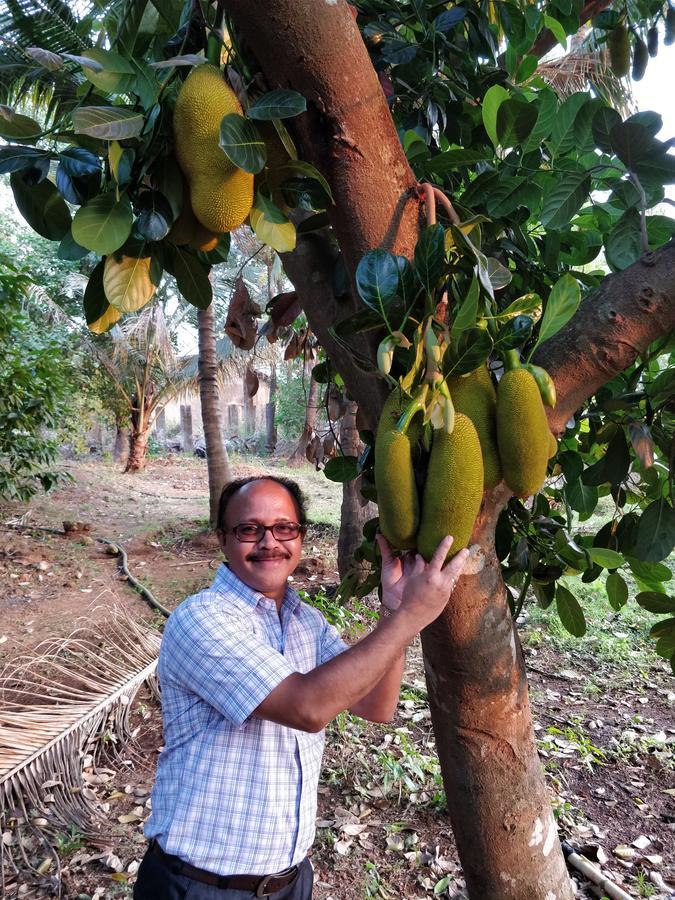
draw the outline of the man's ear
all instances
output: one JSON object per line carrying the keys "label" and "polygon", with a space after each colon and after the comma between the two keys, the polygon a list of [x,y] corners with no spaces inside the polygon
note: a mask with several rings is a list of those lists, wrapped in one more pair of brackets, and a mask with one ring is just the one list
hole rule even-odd
{"label": "man's ear", "polygon": [[218,539],[220,548],[224,555],[226,555],[225,538],[225,533],[220,528],[216,528],[216,532]]}

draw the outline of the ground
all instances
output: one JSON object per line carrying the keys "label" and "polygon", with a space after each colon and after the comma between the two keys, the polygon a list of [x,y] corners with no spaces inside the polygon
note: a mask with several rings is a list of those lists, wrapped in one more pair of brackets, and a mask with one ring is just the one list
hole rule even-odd
{"label": "ground", "polygon": [[[602,586],[588,585],[583,600],[591,628],[583,642],[567,636],[551,613],[529,605],[521,629],[539,748],[561,834],[634,897],[675,897],[675,681],[647,638],[650,618],[632,602],[618,615],[605,602]],[[0,665],[10,668],[45,639],[68,635],[81,615],[99,627],[118,609],[158,630],[163,621],[120,575],[116,559],[97,538],[122,542],[128,554],[130,571],[168,608],[210,581],[221,559],[216,541],[206,528],[208,504],[204,461],[175,458],[151,460],[144,475],[121,475],[110,463],[95,461],[70,464],[73,481],[50,496],[0,510],[0,571],[4,585],[0,598]],[[373,726],[343,714],[328,729],[314,854],[317,900],[361,900],[368,897],[392,898],[461,897],[463,884],[447,816],[427,705],[419,645],[411,648],[397,718],[390,726]],[[127,724],[133,738],[116,756],[90,757],[102,739],[87,748],[83,759],[86,799],[99,816],[100,840],[88,840],[77,827],[64,827],[55,840],[66,898],[131,897],[134,875],[145,848],[141,824],[149,813],[149,794],[162,733],[158,706],[150,689],[145,685],[132,702]],[[234,460],[236,475],[270,471],[295,476],[309,495],[312,520],[295,586],[305,591],[351,637],[357,637],[374,617],[374,600],[342,609],[328,598],[337,580],[335,553],[341,489],[310,468],[287,469],[283,464],[262,459]],[[39,873],[33,884],[7,886],[7,896],[48,896],[36,888],[54,879],[55,861],[34,836],[23,844],[26,854]],[[3,845],[16,848],[16,815],[5,820]],[[589,896],[587,883],[579,876],[579,896]]]}

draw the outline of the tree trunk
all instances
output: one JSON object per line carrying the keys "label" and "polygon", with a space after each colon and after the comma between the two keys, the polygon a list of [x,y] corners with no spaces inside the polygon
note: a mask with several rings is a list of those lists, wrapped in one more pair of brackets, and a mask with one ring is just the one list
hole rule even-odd
{"label": "tree trunk", "polygon": [[[359,478],[343,483],[340,526],[338,542],[338,567],[340,578],[344,578],[352,566],[354,553],[363,540],[363,524],[377,514],[377,507],[371,502],[363,504],[359,488]],[[340,442],[341,452],[346,456],[358,456],[363,448],[356,425],[357,404],[353,401],[348,404],[348,410],[343,417],[340,428]]]}
{"label": "tree trunk", "polygon": [[181,404],[180,409],[180,425],[182,449],[183,453],[192,453],[194,448],[192,420],[192,413],[191,406],[187,404]]}
{"label": "tree trunk", "polygon": [[[461,861],[472,900],[570,900],[572,895],[540,767],[530,717],[524,666],[493,547],[495,521],[508,496],[503,487],[487,494],[474,533],[474,573],[463,576],[445,612],[423,635],[431,711],[447,796]],[[419,206],[412,200],[416,186],[393,126],[386,102],[346,1],[327,3],[318,10],[313,0],[221,0],[261,63],[270,88],[293,88],[307,98],[308,111],[292,124],[303,155],[328,178],[336,203],[327,211],[352,282],[358,259],[378,245],[410,258],[417,238]],[[373,365],[374,349],[363,336],[351,345],[362,355],[357,368],[350,353],[332,339],[328,328],[362,307],[353,297],[335,298],[331,289],[335,255],[320,233],[300,237],[296,251],[283,257],[285,268],[295,286],[312,329],[333,360],[370,428],[375,427],[386,388],[381,380],[364,375],[362,362]],[[647,282],[625,307],[625,316],[637,320],[652,309],[661,310],[659,329],[673,319],[673,276],[666,294]],[[602,347],[596,358],[593,347],[602,332],[586,328],[579,331],[576,349],[605,382],[624,366],[614,366],[610,348]],[[562,363],[561,413],[569,408],[562,393],[570,391],[575,404],[592,392],[591,380],[584,382],[579,369]],[[640,343],[632,334],[626,356],[634,356]],[[617,308],[605,305],[602,312],[611,320]],[[661,252],[645,257],[644,266],[652,265]],[[593,321],[593,314],[582,310],[582,324]],[[614,290],[624,273],[614,276]]]}
{"label": "tree trunk", "polygon": [[518,636],[508,608],[499,563],[494,552],[494,524],[509,494],[503,485],[487,495],[475,526],[472,540],[476,545],[470,573],[462,577],[444,613],[422,633],[426,675],[435,737],[453,829],[470,897],[480,900],[539,900],[572,897],[570,882],[560,850],[555,823],[540,766],[532,726],[525,668]]}
{"label": "tree trunk", "polygon": [[131,432],[129,426],[125,424],[123,425],[120,420],[116,420],[116,430],[114,447],[113,452],[113,458],[114,462],[126,467],[130,452],[130,444]]}
{"label": "tree trunk", "polygon": [[309,387],[306,404],[305,413],[305,421],[301,435],[295,450],[290,458],[297,461],[306,458],[306,449],[313,436],[315,430],[320,394],[320,385],[313,377],[313,368],[306,365],[305,372],[309,377]]}
{"label": "tree trunk", "polygon": [[148,427],[146,423],[138,429],[134,428],[131,433],[130,449],[126,466],[124,472],[133,473],[143,471],[146,465],[147,448],[148,440]]}
{"label": "tree trunk", "polygon": [[243,437],[249,437],[255,433],[255,408],[253,398],[249,396],[247,378],[246,374],[244,374],[242,385],[243,395]]}
{"label": "tree trunk", "polygon": [[209,516],[211,526],[215,528],[217,524],[218,505],[223,489],[233,478],[222,434],[220,389],[217,378],[217,355],[215,329],[214,305],[212,302],[206,309],[198,311],[198,331],[199,353],[198,360],[199,386],[202,420],[207,459],[209,494]]}
{"label": "tree trunk", "polygon": [[272,364],[270,383],[269,400],[266,406],[266,435],[265,448],[267,453],[272,454],[275,452],[277,443],[277,428],[275,423],[276,411],[277,376],[276,369],[276,365]]}

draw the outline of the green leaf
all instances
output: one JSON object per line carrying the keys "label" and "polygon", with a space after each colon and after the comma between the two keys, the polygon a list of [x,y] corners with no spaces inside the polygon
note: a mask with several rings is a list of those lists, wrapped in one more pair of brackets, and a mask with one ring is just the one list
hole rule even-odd
{"label": "green leaf", "polygon": [[567,37],[564,26],[552,16],[544,14],[544,24],[552,33],[565,52],[567,48]]}
{"label": "green leaf", "polygon": [[627,475],[630,464],[630,455],[624,431],[620,428],[609,442],[606,452],[597,462],[585,469],[582,475],[582,480],[586,485],[597,486],[608,483],[612,485],[619,485]]}
{"label": "green leaf", "polygon": [[628,599],[628,588],[626,583],[622,576],[616,572],[612,572],[607,575],[606,584],[606,590],[609,602],[612,607],[615,611],[619,611],[626,603]]}
{"label": "green leaf", "polygon": [[421,233],[414,251],[414,264],[417,277],[424,288],[430,293],[435,289],[444,270],[445,258],[445,236],[444,229],[439,223],[428,227]]}
{"label": "green leaf", "polygon": [[571,508],[587,518],[596,508],[598,501],[598,492],[596,487],[586,485],[579,478],[565,485],[564,493]]}
{"label": "green leaf", "polygon": [[445,33],[452,29],[464,19],[468,12],[467,8],[463,6],[454,6],[440,13],[436,18],[433,23],[435,30]]}
{"label": "green leaf", "polygon": [[258,98],[247,110],[248,117],[257,120],[270,121],[274,119],[283,119],[293,117],[305,112],[307,107],[305,98],[298,91],[279,89],[270,92]]}
{"label": "green leaf", "polygon": [[462,166],[474,166],[476,163],[493,159],[494,153],[487,149],[473,149],[469,148],[465,149],[450,149],[443,152],[432,158],[427,164],[427,168],[432,172],[438,174],[444,174]]}
{"label": "green leaf", "polygon": [[592,125],[592,135],[597,147],[605,153],[612,153],[612,144],[610,138],[610,133],[615,126],[621,123],[621,117],[617,111],[610,107],[604,107],[596,112],[593,118]]}
{"label": "green leaf", "polygon": [[538,114],[535,106],[522,100],[509,99],[501,103],[497,111],[496,128],[499,141],[502,147],[514,147],[525,141],[530,134],[538,118]]}
{"label": "green leaf", "polygon": [[675,613],[675,597],[671,597],[657,592],[641,592],[636,595],[636,600],[639,605],[647,611],[658,615],[663,614],[671,614]]}
{"label": "green leaf", "polygon": [[77,211],[72,224],[72,237],[78,244],[102,256],[109,254],[120,248],[130,234],[133,220],[133,213],[128,199],[124,197],[118,201],[114,191],[95,197]]}
{"label": "green leaf", "polygon": [[[99,48],[90,48],[85,51],[84,55],[75,59],[83,66],[84,74],[91,83],[100,90],[106,93],[125,93],[130,89],[133,83],[134,70],[130,62],[116,52]],[[94,65],[87,65],[87,60],[92,60]]]}
{"label": "green leaf", "polygon": [[658,143],[654,139],[649,129],[643,124],[634,121],[618,122],[610,128],[609,137],[612,150],[628,169],[635,169],[636,165],[658,148]]}
{"label": "green leaf", "polygon": [[474,275],[466,296],[462,301],[453,320],[452,329],[452,338],[457,338],[460,333],[470,327],[475,326],[478,307],[478,303],[480,292],[478,281]]}
{"label": "green leaf", "polygon": [[295,175],[317,181],[324,191],[331,202],[334,202],[329,183],[323,175],[311,164],[301,160],[289,160],[280,167],[276,171],[280,178],[284,179],[287,175]]}
{"label": "green leaf", "polygon": [[550,135],[556,120],[558,108],[558,99],[553,91],[547,89],[538,93],[536,100],[530,101],[535,104],[538,111],[537,119],[528,138],[524,143],[522,149],[524,153],[537,149]]}
{"label": "green leaf", "polygon": [[53,183],[46,179],[35,185],[27,185],[24,180],[22,172],[13,172],[10,177],[10,182],[17,207],[22,216],[33,230],[49,240],[61,240],[68,232],[71,226],[71,217],[67,205]]}
{"label": "green leaf", "polygon": [[387,309],[398,294],[399,284],[399,269],[395,257],[383,248],[378,248],[365,254],[360,260],[356,270],[355,279],[356,287],[359,295],[366,305],[380,314],[383,320],[387,320]]}
{"label": "green leaf", "polygon": [[179,292],[188,302],[199,309],[206,309],[212,301],[212,288],[209,276],[210,267],[202,262],[193,254],[181,247],[175,247],[169,256],[166,267],[175,278]]}
{"label": "green leaf", "polygon": [[351,481],[358,476],[359,472],[358,457],[352,456],[340,456],[329,459],[324,468],[324,474],[329,480],[340,483],[345,483]]}
{"label": "green leaf", "polygon": [[549,193],[545,192],[545,200],[541,215],[541,222],[546,228],[558,229],[568,224],[574,215],[580,208],[588,197],[591,184],[590,177],[586,171],[577,170],[566,173],[556,182],[553,188]]}
{"label": "green leaf", "polygon": [[84,257],[89,252],[86,248],[82,247],[73,240],[70,228],[61,241],[57,253],[58,258],[63,260],[78,261]]}
{"label": "green leaf", "polygon": [[254,205],[249,214],[249,220],[252,228],[259,240],[280,253],[289,252],[295,249],[297,238],[295,226],[279,208],[262,194],[257,192]]}
{"label": "green leaf", "polygon": [[460,335],[456,345],[453,342],[446,352],[444,360],[444,370],[448,375],[459,376],[473,371],[485,362],[492,351],[493,343],[487,330],[478,328],[470,328],[463,331]]}
{"label": "green leaf", "polygon": [[599,547],[593,547],[588,549],[592,560],[598,565],[608,569],[612,569],[620,567],[625,562],[623,555],[613,550]]}
{"label": "green leaf", "polygon": [[238,167],[249,173],[256,174],[262,171],[265,165],[267,157],[265,143],[254,124],[242,116],[235,113],[230,113],[221,120],[220,130],[219,145],[231,161]]}
{"label": "green leaf", "polygon": [[495,257],[487,257],[486,264],[487,277],[494,291],[499,291],[506,287],[510,282],[512,278],[512,274],[510,270],[503,265]]}
{"label": "green leaf", "polygon": [[17,113],[11,112],[9,119],[0,114],[0,137],[6,140],[19,140],[35,142],[42,131],[40,124],[32,118]]}
{"label": "green leaf", "polygon": [[669,368],[662,371],[651,383],[646,386],[646,390],[651,402],[652,406],[656,407],[663,403],[668,402],[675,394],[675,368]]}
{"label": "green leaf", "polygon": [[125,107],[105,107],[89,106],[75,109],[72,113],[73,128],[76,134],[82,134],[92,137],[109,140],[123,140],[139,136],[144,126],[144,113]]}
{"label": "green leaf", "polygon": [[499,144],[499,139],[497,131],[497,117],[499,109],[502,103],[509,99],[509,92],[500,85],[494,85],[489,88],[484,97],[482,105],[482,118],[485,129],[490,139],[496,148]]}
{"label": "green leaf", "polygon": [[643,254],[640,226],[640,214],[636,208],[627,209],[608,235],[605,243],[607,260],[613,269],[617,271],[623,270],[638,260]]}
{"label": "green leaf", "polygon": [[522,346],[529,338],[531,334],[533,326],[533,319],[525,315],[518,315],[508,321],[500,330],[494,346],[495,351],[501,352],[516,349]]}
{"label": "green leaf", "polygon": [[576,279],[571,274],[567,273],[556,282],[551,291],[547,302],[545,306],[537,340],[532,352],[541,344],[557,333],[572,317],[578,308],[581,297],[579,285]]}
{"label": "green leaf", "polygon": [[575,596],[566,588],[562,584],[558,584],[556,590],[556,606],[562,624],[569,633],[576,637],[582,637],[586,632],[586,623],[583,611]]}
{"label": "green leaf", "polygon": [[47,151],[21,145],[0,147],[0,174],[7,174],[31,168],[41,161],[49,161],[50,155]]}
{"label": "green leaf", "polygon": [[638,521],[636,539],[631,552],[637,559],[646,562],[658,562],[667,558],[675,545],[675,511],[664,497],[648,505]]}
{"label": "green leaf", "polygon": [[587,93],[579,92],[571,95],[560,107],[557,113],[548,145],[553,156],[561,156],[569,152],[575,145],[575,122],[580,111],[590,98]]}
{"label": "green leaf", "polygon": [[662,583],[672,580],[673,574],[668,566],[662,563],[655,563],[643,562],[629,555],[627,559],[632,572],[635,576],[643,582]]}

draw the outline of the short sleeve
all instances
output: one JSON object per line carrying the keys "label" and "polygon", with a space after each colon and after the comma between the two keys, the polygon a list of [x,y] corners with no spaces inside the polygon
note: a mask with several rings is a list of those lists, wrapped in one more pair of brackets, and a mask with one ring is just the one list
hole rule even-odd
{"label": "short sleeve", "polygon": [[286,658],[254,633],[246,617],[222,615],[218,617],[213,616],[213,606],[193,604],[170,617],[162,642],[160,656],[161,670],[176,683],[198,695],[236,726],[241,725],[270,693],[274,688],[295,671]]}
{"label": "short sleeve", "polygon": [[322,664],[327,662],[346,650],[349,649],[349,645],[345,643],[339,635],[335,627],[324,621],[324,627],[321,634],[320,643],[320,663]]}

